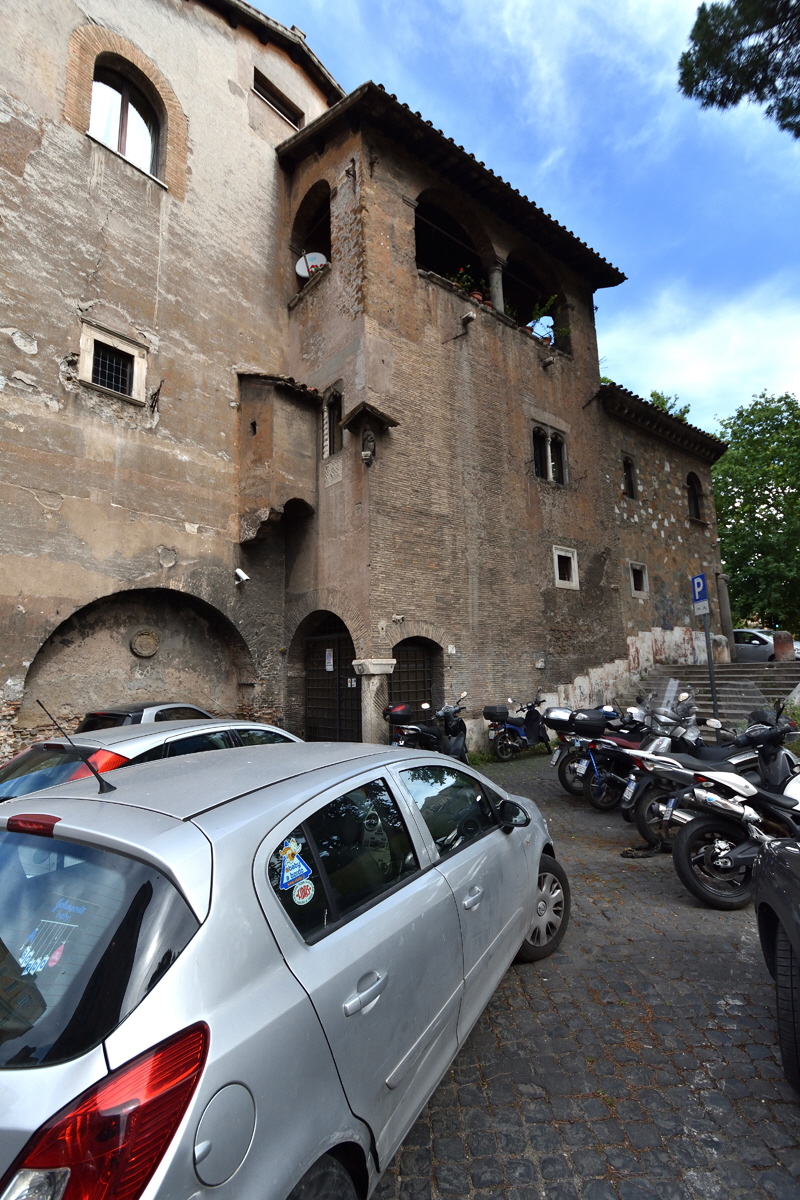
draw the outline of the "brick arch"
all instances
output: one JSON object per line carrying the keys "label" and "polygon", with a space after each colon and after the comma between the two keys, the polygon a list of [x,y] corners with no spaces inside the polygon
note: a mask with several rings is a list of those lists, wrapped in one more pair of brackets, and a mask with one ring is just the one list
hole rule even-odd
{"label": "brick arch", "polygon": [[416,203],[430,203],[445,212],[463,228],[471,240],[486,269],[492,265],[497,252],[481,219],[472,205],[454,189],[439,187],[431,187],[423,190],[416,196]]}
{"label": "brick arch", "polygon": [[164,75],[147,56],[121,35],[96,25],[84,25],[74,31],[71,38],[64,105],[64,119],[81,133],[89,129],[92,85],[96,61],[99,56],[109,56],[133,67],[145,83],[148,96],[155,104],[161,121],[159,156],[161,178],[175,199],[185,199],[188,144],[188,125],[186,116],[173,89]]}
{"label": "brick arch", "polygon": [[452,644],[453,638],[449,637],[443,627],[423,621],[411,621],[407,620],[397,626],[396,632],[393,636],[393,645],[410,638],[424,638],[437,644],[446,652],[447,645]]}
{"label": "brick arch", "polygon": [[347,594],[336,589],[328,588],[306,593],[302,598],[286,608],[285,617],[285,633],[286,645],[290,646],[298,628],[302,621],[316,611],[329,611],[342,619],[347,627],[353,640],[357,657],[363,657],[370,644],[369,624],[363,613],[353,604]]}

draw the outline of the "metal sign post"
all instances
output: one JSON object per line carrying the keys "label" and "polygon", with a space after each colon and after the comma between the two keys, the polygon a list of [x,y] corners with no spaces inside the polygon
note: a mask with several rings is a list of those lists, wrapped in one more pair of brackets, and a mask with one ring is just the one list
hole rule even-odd
{"label": "metal sign post", "polygon": [[[706,577],[703,572],[691,578],[693,604],[695,616],[702,615],[704,628],[713,712],[714,718],[719,719],[715,674],[709,618],[710,610]],[[716,741],[720,741],[719,731],[716,731]]]}

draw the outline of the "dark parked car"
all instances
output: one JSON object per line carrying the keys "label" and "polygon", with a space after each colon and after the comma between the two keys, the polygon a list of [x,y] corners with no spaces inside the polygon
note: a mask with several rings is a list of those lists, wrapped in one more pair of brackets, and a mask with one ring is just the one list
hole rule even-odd
{"label": "dark parked car", "polygon": [[116,727],[166,721],[193,721],[212,718],[212,714],[194,705],[183,702],[147,702],[111,707],[86,713],[76,732],[83,733]]}
{"label": "dark parked car", "polygon": [[775,839],[764,846],[760,852],[754,870],[754,901],[762,949],[767,966],[775,982],[778,1029],[782,1063],[787,1079],[800,1094],[800,843],[793,839]]}
{"label": "dark parked car", "polygon": [[120,726],[87,734],[75,734],[72,739],[73,746],[66,738],[56,738],[34,744],[0,767],[0,800],[18,797],[74,780],[88,777],[91,773],[82,756],[87,754],[96,771],[101,774],[129,765],[213,750],[301,741],[292,734],[273,726],[233,719],[200,723],[196,719],[141,726]]}

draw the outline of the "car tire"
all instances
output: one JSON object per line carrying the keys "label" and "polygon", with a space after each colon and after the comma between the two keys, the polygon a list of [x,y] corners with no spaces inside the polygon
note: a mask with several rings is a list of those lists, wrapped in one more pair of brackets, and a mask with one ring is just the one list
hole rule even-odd
{"label": "car tire", "polygon": [[569,921],[571,905],[570,885],[564,868],[550,855],[544,853],[540,859],[535,898],[535,918],[528,935],[517,953],[515,962],[533,962],[542,960],[554,952],[563,940]]}
{"label": "car tire", "polygon": [[775,660],[775,655],[773,654],[767,658],[768,663],[769,662],[774,662]]}
{"label": "car tire", "polygon": [[563,789],[569,794],[575,796],[583,796],[582,778],[575,775],[575,768],[579,760],[587,756],[581,750],[573,750],[560,759],[557,769],[558,779]]}
{"label": "car tire", "polygon": [[779,923],[776,930],[775,965],[776,1005],[779,1041],[783,1070],[788,1081],[796,1091],[800,1092],[800,964],[783,925]]}
{"label": "car tire", "polygon": [[340,1163],[331,1155],[326,1154],[321,1157],[306,1173],[291,1192],[287,1200],[358,1200],[358,1195],[350,1175]]}

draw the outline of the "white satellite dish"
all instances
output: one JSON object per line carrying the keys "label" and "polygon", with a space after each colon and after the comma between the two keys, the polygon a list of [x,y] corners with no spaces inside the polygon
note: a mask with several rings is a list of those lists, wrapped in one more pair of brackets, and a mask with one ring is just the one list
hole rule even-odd
{"label": "white satellite dish", "polygon": [[327,265],[327,259],[323,254],[316,252],[310,252],[301,256],[296,265],[296,272],[299,277],[304,278],[308,278],[318,270]]}

